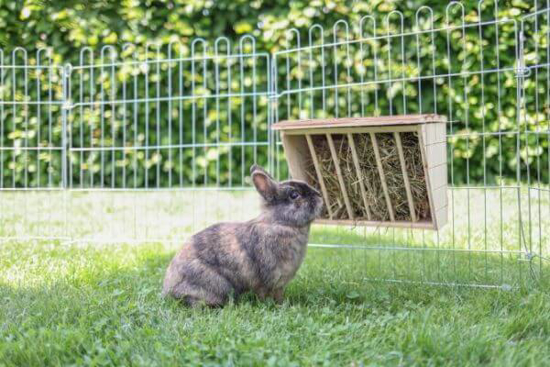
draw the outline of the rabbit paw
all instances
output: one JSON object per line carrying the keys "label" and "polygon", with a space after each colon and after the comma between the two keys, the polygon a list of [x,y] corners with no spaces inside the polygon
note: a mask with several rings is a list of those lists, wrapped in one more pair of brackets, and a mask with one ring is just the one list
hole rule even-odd
{"label": "rabbit paw", "polygon": [[282,304],[284,300],[284,290],[283,288],[279,288],[272,291],[271,296],[277,305],[278,304]]}
{"label": "rabbit paw", "polygon": [[284,291],[281,287],[280,289],[268,290],[263,289],[256,292],[256,294],[259,300],[263,302],[269,298],[273,299],[276,304],[282,304],[283,302],[284,296],[283,298]]}

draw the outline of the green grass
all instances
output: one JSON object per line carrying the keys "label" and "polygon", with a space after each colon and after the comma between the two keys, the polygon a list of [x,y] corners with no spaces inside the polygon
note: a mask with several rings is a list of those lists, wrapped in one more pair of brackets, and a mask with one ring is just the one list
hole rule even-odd
{"label": "green grass", "polygon": [[507,291],[452,287],[437,287],[393,284],[363,281],[352,267],[325,266],[327,259],[336,262],[341,252],[317,249],[310,251],[307,261],[288,289],[286,301],[282,306],[259,302],[251,296],[219,310],[190,310],[161,298],[159,292],[164,271],[174,249],[160,244],[136,245],[82,246],[40,242],[14,243],[2,245],[0,252],[0,365],[101,365],[105,364],[124,365],[228,364],[241,365],[339,364],[348,365],[354,362],[395,365],[432,364],[476,365],[482,363],[497,365],[548,365],[550,361],[550,296],[545,286]]}
{"label": "green grass", "polygon": [[[262,303],[250,295],[221,309],[190,310],[159,296],[165,269],[179,245],[168,241],[136,243],[114,241],[94,242],[72,242],[60,240],[0,241],[0,366],[83,365],[415,365],[494,365],[499,366],[550,365],[550,264],[535,262],[536,281],[531,278],[529,264],[516,254],[446,251],[454,248],[468,248],[468,237],[456,223],[455,242],[449,242],[450,225],[435,242],[432,233],[388,232],[328,227],[314,228],[312,243],[352,245],[353,249],[311,248],[304,264],[288,288],[284,304]],[[486,236],[474,217],[470,239],[470,249],[514,249],[517,245],[517,222],[492,220]],[[513,290],[385,282],[372,279],[481,285],[513,285]],[[10,217],[4,211],[0,232],[11,235],[17,225],[17,215]],[[196,213],[181,221],[197,227],[204,224],[194,218],[223,219],[224,213],[216,213],[215,218]],[[89,216],[89,229],[102,228],[96,212]],[[68,223],[85,223],[84,217],[72,213]],[[502,243],[485,240],[499,236],[501,225],[506,235]],[[100,233],[122,230],[104,217],[103,222],[114,228]],[[99,203],[90,199],[89,215]],[[23,209],[11,202],[12,214]],[[53,212],[49,224],[61,222]],[[176,216],[181,208],[171,208],[169,212]],[[478,204],[484,200],[474,196],[472,203]],[[546,226],[538,237],[546,239]],[[425,251],[433,246],[444,251]],[[113,200],[113,207],[120,206],[121,201]],[[40,230],[52,229],[41,225]]]}

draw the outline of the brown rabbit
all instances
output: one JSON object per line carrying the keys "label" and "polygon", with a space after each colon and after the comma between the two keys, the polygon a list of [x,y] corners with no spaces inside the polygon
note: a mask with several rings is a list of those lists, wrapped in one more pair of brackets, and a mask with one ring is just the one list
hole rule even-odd
{"label": "brown rabbit", "polygon": [[179,299],[192,306],[204,303],[209,306],[220,306],[226,303],[231,295],[236,297],[245,292],[254,291],[261,300],[271,296],[278,303],[282,302],[284,288],[294,276],[305,256],[311,222],[320,214],[323,204],[320,193],[303,181],[291,180],[278,183],[261,167],[254,165],[251,169],[252,181],[262,197],[262,213],[256,218],[244,223],[220,223],[209,227],[191,237],[181,250],[170,263],[164,281],[163,294]]}

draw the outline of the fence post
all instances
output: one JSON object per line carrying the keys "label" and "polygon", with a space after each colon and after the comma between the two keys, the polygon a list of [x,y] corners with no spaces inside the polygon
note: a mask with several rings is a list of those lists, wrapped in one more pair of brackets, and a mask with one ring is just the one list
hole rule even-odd
{"label": "fence post", "polygon": [[[525,79],[530,73],[530,68],[526,66],[525,57],[525,43],[524,22],[522,19],[518,37],[515,42],[518,42],[516,60],[516,76],[517,84],[516,103],[517,125],[516,156],[517,166],[516,170],[517,188],[518,216],[518,230],[519,250],[524,252],[525,259],[531,263],[533,259],[532,248],[531,200],[530,185],[531,176],[529,159],[529,140],[526,116]],[[527,206],[528,210],[527,231],[528,231],[526,236],[522,212],[522,204],[521,165],[522,161],[521,154],[521,136],[524,135],[526,155],[525,162],[527,186]],[[526,125],[522,134],[522,121]],[[534,278],[534,274],[531,269],[530,275]]]}
{"label": "fence post", "polygon": [[70,77],[72,70],[72,64],[67,64],[63,67],[62,74],[62,103],[61,107],[62,111],[62,188],[67,190],[68,186],[68,161],[69,157],[68,152],[68,113],[71,108],[70,95]]}
{"label": "fence post", "polygon": [[269,69],[268,78],[268,120],[268,169],[274,177],[279,178],[279,173],[276,169],[275,161],[277,154],[277,137],[275,132],[271,130],[271,125],[277,121],[278,106],[277,85],[277,79],[276,58],[274,54],[270,54],[268,61],[268,71]]}
{"label": "fence post", "polygon": [[273,72],[271,64],[272,60],[272,55],[270,54],[267,59],[268,59],[268,67],[267,84],[268,88],[267,105],[267,137],[268,141],[267,158],[267,168],[270,173],[275,176],[274,167],[272,163],[273,151],[273,134],[271,130],[271,126],[273,122],[273,102],[273,80],[272,78]]}

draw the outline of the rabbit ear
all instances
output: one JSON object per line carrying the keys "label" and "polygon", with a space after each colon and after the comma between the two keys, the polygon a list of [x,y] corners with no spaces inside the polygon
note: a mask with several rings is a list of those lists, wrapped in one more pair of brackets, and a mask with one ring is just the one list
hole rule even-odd
{"label": "rabbit ear", "polygon": [[278,187],[277,183],[273,180],[272,180],[270,176],[262,170],[257,170],[252,173],[252,179],[255,186],[257,190],[264,199],[269,202],[273,200],[276,196]]}
{"label": "rabbit ear", "polygon": [[250,169],[250,172],[251,176],[254,172],[258,171],[263,173],[269,177],[269,178],[273,179],[273,177],[262,167],[256,164],[253,164]]}

